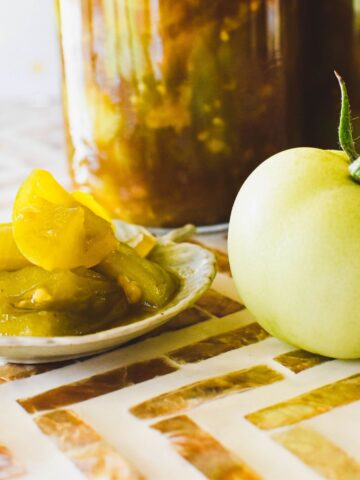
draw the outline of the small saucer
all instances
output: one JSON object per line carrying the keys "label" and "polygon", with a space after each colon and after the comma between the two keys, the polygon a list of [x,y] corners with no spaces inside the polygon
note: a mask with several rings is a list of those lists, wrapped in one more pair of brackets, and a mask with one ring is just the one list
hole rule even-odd
{"label": "small saucer", "polygon": [[172,317],[189,307],[208,289],[212,282],[216,272],[214,255],[203,248],[191,243],[177,243],[172,240],[183,237],[183,229],[179,229],[180,233],[178,237],[175,231],[160,239],[157,245],[151,253],[151,259],[171,272],[179,278],[180,286],[176,296],[165,306],[157,311],[130,323],[94,333],[81,336],[47,337],[17,336],[0,336],[0,356],[8,361],[20,363],[40,363],[64,360],[86,356],[104,351],[125,343],[163,324]]}

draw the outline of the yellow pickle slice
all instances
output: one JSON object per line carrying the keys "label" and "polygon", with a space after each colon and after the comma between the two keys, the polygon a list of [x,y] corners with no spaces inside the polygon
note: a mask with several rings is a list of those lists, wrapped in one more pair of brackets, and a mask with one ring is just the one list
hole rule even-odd
{"label": "yellow pickle slice", "polygon": [[24,257],[30,262],[47,270],[60,269],[73,269],[81,266],[90,267],[98,263],[115,248],[116,241],[112,226],[109,222],[95,213],[86,206],[80,203],[58,184],[49,172],[37,169],[27,178],[20,188],[16,197],[13,210],[13,229],[16,245]]}

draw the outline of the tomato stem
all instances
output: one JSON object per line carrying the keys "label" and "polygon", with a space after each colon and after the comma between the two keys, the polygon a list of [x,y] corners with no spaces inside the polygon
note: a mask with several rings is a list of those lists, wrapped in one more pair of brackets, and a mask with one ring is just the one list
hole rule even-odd
{"label": "tomato stem", "polygon": [[349,100],[346,85],[341,76],[335,71],[335,74],[339,83],[341,91],[341,107],[339,127],[339,142],[341,147],[348,157],[350,161],[349,172],[354,181],[360,184],[360,158],[356,150],[355,144],[353,139],[352,130],[351,113]]}

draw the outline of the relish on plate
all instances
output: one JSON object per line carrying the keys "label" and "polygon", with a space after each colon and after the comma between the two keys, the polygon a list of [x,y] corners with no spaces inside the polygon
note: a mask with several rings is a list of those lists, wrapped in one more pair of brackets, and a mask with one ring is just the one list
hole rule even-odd
{"label": "relish on plate", "polygon": [[14,203],[12,224],[0,224],[0,335],[58,336],[86,334],[130,321],[132,316],[147,312],[155,312],[168,303],[178,288],[176,277],[149,258],[145,258],[156,244],[156,239],[145,231],[131,239],[133,247],[117,240],[114,227],[109,219],[109,215],[91,196],[79,193],[71,194],[59,185],[49,172],[35,169],[20,187]]}

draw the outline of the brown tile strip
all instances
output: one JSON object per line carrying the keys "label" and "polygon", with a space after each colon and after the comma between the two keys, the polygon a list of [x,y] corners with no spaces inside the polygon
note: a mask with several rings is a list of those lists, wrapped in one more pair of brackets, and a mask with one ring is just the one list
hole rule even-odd
{"label": "brown tile strip", "polygon": [[231,275],[231,271],[230,267],[229,260],[227,253],[218,249],[202,243],[196,240],[192,240],[191,242],[201,246],[212,252],[215,256],[217,264],[217,268],[218,272],[223,273],[230,275]]}
{"label": "brown tile strip", "polygon": [[210,289],[197,301],[196,305],[202,308],[213,315],[219,317],[223,317],[236,312],[240,311],[245,308],[245,307],[238,302],[228,297],[227,297],[212,289]]}
{"label": "brown tile strip", "polygon": [[214,480],[260,480],[258,474],[254,471],[232,452],[227,449],[211,435],[202,429],[193,421],[188,417],[184,415],[171,418],[152,425],[153,428],[166,435],[177,452],[181,456],[201,472],[209,479]]}
{"label": "brown tile strip", "polygon": [[325,478],[331,480],[354,480],[360,478],[360,464],[341,449],[312,428],[300,426],[272,436],[274,439],[285,447],[307,465]]}
{"label": "brown tile strip", "polygon": [[89,425],[84,422],[78,415],[71,411],[65,410],[58,410],[36,417],[35,421],[43,433],[51,437],[58,447],[79,469],[84,474],[86,478],[93,480],[97,479],[136,480],[143,479],[142,475],[110,445]]}
{"label": "brown tile strip", "polygon": [[164,333],[175,331],[203,322],[210,319],[211,317],[209,314],[195,307],[192,307],[182,312],[169,320],[168,322],[140,337],[135,340],[131,343],[138,343],[138,342],[148,338],[157,336]]}
{"label": "brown tile strip", "polygon": [[61,362],[42,364],[31,365],[8,363],[0,366],[0,384],[6,383],[12,381],[27,378],[39,374],[54,370],[60,368],[64,367],[75,362],[71,361]]}
{"label": "brown tile strip", "polygon": [[316,416],[331,410],[336,407],[348,404],[355,401],[360,400],[360,374],[356,374],[349,377],[328,385],[324,386],[283,402],[271,406],[252,413],[246,416],[248,420],[257,426],[262,429],[271,429],[288,425],[294,424],[308,418]]}
{"label": "brown tile strip", "polygon": [[326,362],[331,360],[330,358],[322,356],[301,350],[295,350],[280,355],[274,358],[274,360],[286,367],[290,369],[293,373],[299,373],[305,370]]}
{"label": "brown tile strip", "polygon": [[253,323],[238,329],[205,339],[196,343],[192,344],[170,352],[167,356],[173,360],[181,364],[196,362],[217,356],[223,353],[256,343],[267,338],[269,335],[258,323]]}
{"label": "brown tile strip", "polygon": [[206,402],[232,394],[246,391],[251,389],[270,384],[283,379],[282,375],[266,366],[258,366],[233,372],[228,374],[199,381],[170,392],[154,397],[131,408],[130,412],[139,418],[146,419],[177,413],[196,407]]}
{"label": "brown tile strip", "polygon": [[18,403],[29,413],[53,409],[66,406],[93,398],[136,384],[176,371],[178,369],[171,365],[164,358],[156,358],[122,367],[53,389],[32,397],[18,400]]}
{"label": "brown tile strip", "polygon": [[21,466],[17,464],[10,450],[4,445],[0,443],[0,480],[6,480],[15,478],[19,478],[21,476],[25,475],[25,469]]}

